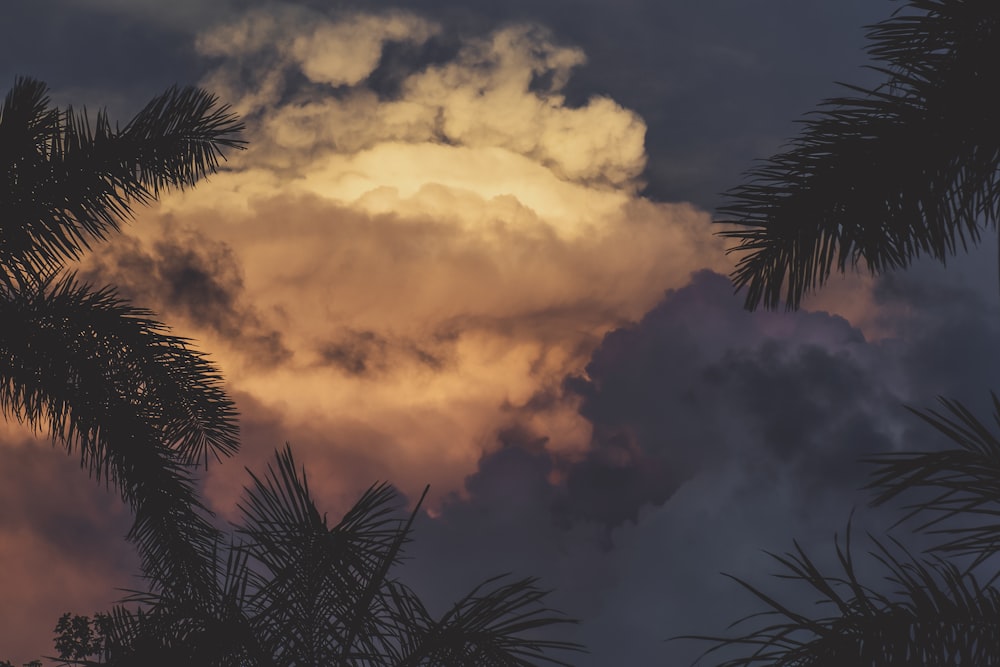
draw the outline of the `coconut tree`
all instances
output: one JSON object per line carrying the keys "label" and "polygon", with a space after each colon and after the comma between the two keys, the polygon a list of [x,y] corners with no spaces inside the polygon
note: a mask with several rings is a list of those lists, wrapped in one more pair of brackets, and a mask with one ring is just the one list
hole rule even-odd
{"label": "coconut tree", "polygon": [[540,637],[538,633],[572,621],[544,607],[545,594],[532,579],[490,578],[438,617],[430,613],[416,594],[394,576],[421,504],[408,515],[398,516],[396,494],[387,484],[373,484],[335,526],[316,508],[304,470],[298,468],[287,445],[261,477],[252,474],[239,507],[243,517],[230,541],[216,549],[217,583],[206,595],[179,597],[156,590],[134,594],[129,601],[140,608],[122,606],[95,618],[64,616],[57,628],[59,659],[69,664],[123,667],[134,665],[277,666],[317,665],[419,667],[435,665],[457,667],[527,667],[540,664],[567,665],[550,652],[580,650],[577,644]]}
{"label": "coconut tree", "polygon": [[80,457],[81,466],[99,481],[114,485],[136,513],[129,537],[137,546],[146,572],[160,585],[191,585],[205,577],[216,536],[195,493],[191,468],[237,451],[235,408],[223,391],[217,369],[183,339],[173,336],[148,312],[128,304],[110,287],[97,288],[80,282],[64,268],[96,242],[104,240],[130,219],[136,207],[153,201],[164,190],[189,187],[218,168],[225,149],[242,147],[240,121],[207,92],[196,88],[171,88],[151,101],[123,127],[113,126],[103,110],[91,122],[86,113],[51,106],[44,83],[19,77],[7,95],[0,111],[0,167],[5,172],[0,188],[0,407],[5,417],[25,424]]}
{"label": "coconut tree", "polygon": [[1000,124],[992,99],[1000,81],[1000,5],[992,0],[909,0],[891,18],[868,28],[873,68],[887,76],[885,82],[874,90],[846,85],[846,95],[827,100],[803,120],[803,130],[786,148],[749,172],[744,183],[729,191],[717,221],[733,228],[720,233],[738,242],[730,250],[740,255],[733,279],[738,289],[746,289],[746,307],[798,307],[804,295],[824,284],[831,274],[859,267],[876,274],[905,266],[922,255],[943,261],[962,247],[980,242],[983,228],[996,225],[1000,210]]}

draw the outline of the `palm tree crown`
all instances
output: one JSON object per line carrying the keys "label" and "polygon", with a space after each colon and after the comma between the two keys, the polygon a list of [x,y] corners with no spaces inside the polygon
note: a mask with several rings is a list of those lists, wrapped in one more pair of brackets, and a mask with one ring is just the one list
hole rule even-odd
{"label": "palm tree crown", "polygon": [[547,594],[531,579],[489,578],[439,616],[431,615],[417,595],[394,576],[421,504],[406,518],[396,516],[396,494],[386,483],[371,486],[337,524],[330,526],[313,501],[304,470],[298,469],[287,445],[262,477],[252,475],[240,506],[242,519],[232,540],[216,550],[217,580],[209,595],[182,598],[163,592],[136,593],[130,601],[142,603],[139,612],[122,607],[95,618],[64,616],[57,628],[59,657],[68,664],[125,667],[136,665],[188,665],[258,667],[292,667],[304,665],[334,665],[353,667],[526,667],[543,664],[568,665],[552,652],[582,650],[576,643],[537,637],[538,632],[573,621],[543,606]]}
{"label": "palm tree crown", "polygon": [[733,279],[738,288],[746,288],[746,306],[774,308],[784,299],[788,308],[797,308],[803,296],[826,282],[834,268],[841,273],[860,264],[874,274],[905,266],[923,254],[943,261],[961,246],[978,242],[983,226],[995,225],[1000,213],[1000,120],[991,101],[1000,82],[1000,4],[992,0],[911,0],[891,18],[869,28],[870,54],[887,81],[875,90],[846,86],[855,95],[829,99],[803,121],[804,129],[788,148],[749,172],[745,183],[729,191],[718,222],[738,226],[721,234],[738,242],[731,250],[741,254]]}
{"label": "palm tree crown", "polygon": [[148,573],[163,585],[196,581],[210,561],[215,533],[195,495],[190,466],[233,453],[237,450],[235,408],[222,389],[216,369],[183,339],[171,335],[148,312],[123,302],[111,287],[93,289],[62,270],[95,241],[104,239],[130,217],[135,205],[151,202],[163,189],[188,187],[218,168],[225,148],[240,148],[242,124],[210,94],[195,88],[172,88],[154,99],[123,128],[114,128],[103,111],[91,125],[86,114],[51,107],[43,83],[20,77],[7,95],[0,111],[0,163],[6,177],[0,187],[0,392],[2,414],[50,435],[53,441],[78,452],[83,468],[115,484],[137,515],[129,538],[135,542]]}

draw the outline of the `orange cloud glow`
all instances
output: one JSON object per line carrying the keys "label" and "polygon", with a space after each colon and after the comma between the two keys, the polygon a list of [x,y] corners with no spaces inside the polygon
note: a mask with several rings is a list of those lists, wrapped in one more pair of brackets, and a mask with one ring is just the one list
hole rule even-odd
{"label": "orange cloud glow", "polygon": [[[125,286],[219,359],[233,391],[281,424],[280,432],[309,458],[334,460],[323,471],[334,494],[369,484],[373,473],[412,493],[431,482],[435,498],[460,489],[484,452],[495,446],[497,430],[517,419],[550,440],[548,446],[569,453],[589,444],[589,427],[572,405],[557,399],[524,415],[518,408],[558,394],[564,376],[580,372],[596,342],[611,328],[640,316],[670,288],[685,284],[691,271],[704,267],[726,270],[721,245],[711,234],[708,216],[688,205],[655,203],[640,196],[645,125],[637,115],[603,96],[569,107],[562,92],[573,70],[585,61],[582,51],[555,44],[548,33],[536,27],[514,26],[461,43],[450,60],[398,73],[393,92],[377,91],[369,80],[387,43],[424,44],[441,30],[415,15],[400,12],[331,18],[298,10],[254,14],[199,38],[201,52],[222,60],[204,84],[237,107],[249,123],[251,148],[232,162],[230,170],[186,193],[169,196],[129,229],[133,241],[109,246],[91,261],[99,275]],[[230,262],[237,325],[220,325],[196,309],[178,307],[134,270],[136,257],[161,258],[168,246],[201,258],[209,273],[226,272],[203,256],[213,251]],[[237,466],[221,466],[207,487],[220,507],[230,507],[243,477]],[[260,340],[280,341],[283,351],[265,364]]]}

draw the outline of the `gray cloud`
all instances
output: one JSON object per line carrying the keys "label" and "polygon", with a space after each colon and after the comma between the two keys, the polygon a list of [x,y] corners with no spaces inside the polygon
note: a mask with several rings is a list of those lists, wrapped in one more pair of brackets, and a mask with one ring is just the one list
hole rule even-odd
{"label": "gray cloud", "polygon": [[[509,413],[513,421],[576,396],[582,413],[595,428],[584,452],[551,451],[543,434],[515,425],[499,433],[497,445],[467,480],[464,494],[453,495],[434,519],[423,521],[412,575],[430,589],[449,571],[465,581],[508,569],[541,575],[557,591],[555,602],[586,620],[576,637],[588,643],[595,653],[576,664],[686,664],[704,648],[695,643],[661,643],[669,635],[725,631],[725,624],[758,608],[718,571],[726,571],[759,583],[795,603],[808,604],[807,591],[766,579],[774,567],[760,550],[784,551],[796,538],[822,566],[833,568],[833,533],[843,533],[852,506],[856,535],[884,533],[897,517],[891,510],[866,510],[865,471],[857,459],[877,451],[942,446],[944,441],[902,409],[903,400],[924,406],[939,386],[960,386],[969,376],[961,362],[943,369],[933,362],[948,347],[965,351],[970,358],[983,355],[998,318],[986,309],[970,308],[979,298],[966,288],[944,291],[955,312],[912,311],[895,322],[920,332],[911,336],[869,342],[845,320],[820,312],[746,314],[725,277],[702,271],[685,287],[672,291],[639,322],[609,333],[595,351],[584,376],[568,378],[561,392],[546,392]],[[880,286],[880,299],[929,304],[926,291]],[[461,563],[436,564],[431,554],[462,553]],[[859,566],[877,583],[877,567],[864,559]]]}
{"label": "gray cloud", "polygon": [[[879,370],[866,364],[872,355],[861,334],[844,320],[821,313],[753,315],[742,310],[726,278],[709,272],[695,273],[691,285],[671,292],[637,324],[608,333],[586,367],[586,376],[567,378],[566,389],[582,398],[580,412],[594,425],[593,452],[604,452],[605,458],[622,460],[621,452],[630,451],[633,465],[648,474],[658,468],[671,471],[672,488],[652,487],[644,494],[637,479],[629,482],[629,494],[617,494],[618,501],[633,495],[633,516],[644,503],[662,504],[682,481],[718,462],[751,453],[784,462],[805,462],[829,451],[831,459],[854,461],[859,453],[885,449],[890,445],[879,422],[899,401],[879,379]],[[592,479],[578,487],[594,492],[601,484]],[[854,471],[849,462],[845,476]],[[845,447],[843,435],[851,435]]]}
{"label": "gray cloud", "polygon": [[1000,339],[1000,310],[992,279],[984,286],[982,280],[973,274],[972,281],[956,280],[954,276],[945,276],[946,270],[940,267],[924,265],[922,271],[888,276],[879,282],[874,294],[881,309],[892,318],[898,336],[884,342],[885,350],[899,359],[909,390],[909,400],[919,406],[925,406],[937,395],[964,400],[975,406],[987,407],[988,391],[1000,389],[1000,357],[996,353],[996,341]]}

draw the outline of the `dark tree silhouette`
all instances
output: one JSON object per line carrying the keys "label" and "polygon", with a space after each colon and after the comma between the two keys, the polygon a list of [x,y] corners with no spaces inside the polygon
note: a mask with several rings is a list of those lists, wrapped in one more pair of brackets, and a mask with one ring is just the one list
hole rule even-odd
{"label": "dark tree silhouette", "polygon": [[910,0],[890,19],[868,28],[873,68],[887,75],[887,81],[875,90],[846,86],[852,95],[829,99],[803,121],[804,129],[788,148],[749,172],[745,183],[729,191],[718,222],[738,226],[721,234],[739,242],[730,250],[741,254],[733,277],[737,288],[746,288],[746,306],[776,308],[783,298],[788,308],[797,308],[803,296],[823,284],[835,268],[839,273],[860,265],[874,274],[905,266],[924,254],[944,261],[959,248],[979,241],[983,227],[996,226],[1000,208],[1000,124],[993,101],[1000,79],[1000,4],[992,0]]}
{"label": "dark tree silhouette", "polygon": [[203,665],[278,666],[315,665],[419,667],[527,667],[540,664],[568,665],[547,652],[581,650],[576,644],[539,638],[537,632],[572,621],[542,606],[546,594],[530,579],[492,578],[482,583],[439,618],[432,617],[414,592],[392,576],[411,534],[420,503],[406,519],[395,515],[395,492],[384,483],[370,487],[340,522],[331,527],[313,502],[304,470],[297,469],[290,448],[284,448],[262,478],[253,475],[240,506],[243,519],[230,543],[216,548],[218,582],[203,595],[180,598],[158,591],[134,594],[129,602],[141,604],[138,612],[122,606],[95,618],[64,616],[57,627],[59,656],[66,664],[129,667],[133,665]]}
{"label": "dark tree silhouette", "polygon": [[129,219],[135,206],[149,203],[164,189],[189,187],[218,168],[224,149],[241,147],[242,123],[211,95],[197,88],[172,88],[154,99],[122,128],[113,127],[104,111],[91,124],[86,113],[51,107],[44,83],[20,77],[9,92],[0,111],[0,161],[5,177],[0,187],[0,404],[4,416],[24,423],[77,455],[93,477],[115,484],[136,515],[129,537],[137,546],[146,573],[161,586],[193,585],[212,576],[209,567],[216,536],[194,491],[191,467],[237,451],[235,413],[214,367],[184,339],[172,336],[149,313],[125,303],[110,286],[99,289],[78,282],[64,267],[96,241],[103,240]]}
{"label": "dark tree silhouette", "polygon": [[[746,308],[798,307],[804,295],[825,283],[834,268],[841,272],[861,264],[874,274],[904,266],[924,254],[944,261],[961,246],[978,242],[984,227],[996,226],[1000,210],[1000,118],[990,100],[1000,81],[1000,3],[989,0],[910,0],[887,20],[869,28],[870,53],[888,80],[874,91],[848,86],[858,96],[830,99],[804,121],[804,130],[788,149],[748,173],[747,182],[731,191],[720,221],[741,227],[722,234],[739,241],[732,251],[743,253],[733,277],[737,289],[746,289]],[[951,441],[951,448],[936,452],[883,454],[870,458],[875,505],[905,496],[912,500],[902,521],[917,519],[916,528],[938,538],[927,556],[913,556],[899,542],[872,539],[872,555],[885,571],[884,583],[863,584],[856,572],[849,541],[836,549],[840,572],[822,573],[802,549],[775,558],[782,568],[780,576],[802,582],[818,596],[820,605],[805,611],[790,608],[756,586],[737,580],[763,603],[765,610],[740,622],[757,625],[742,636],[699,636],[713,644],[708,653],[722,652],[724,667],[832,665],[879,667],[902,665],[1000,665],[1000,589],[993,585],[1000,533],[1000,438],[962,404],[942,399],[943,410],[914,412]],[[994,395],[994,421],[1000,427],[1000,403]]]}

